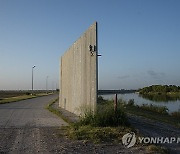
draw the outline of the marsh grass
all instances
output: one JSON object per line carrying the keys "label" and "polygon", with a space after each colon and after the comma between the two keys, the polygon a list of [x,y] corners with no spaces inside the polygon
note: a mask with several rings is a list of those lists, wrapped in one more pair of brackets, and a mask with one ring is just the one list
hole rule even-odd
{"label": "marsh grass", "polygon": [[127,106],[125,107],[131,106],[143,109],[144,110],[150,111],[162,114],[168,114],[168,108],[165,106],[160,106],[149,104],[142,104],[141,106],[139,105],[135,105],[134,99],[131,99],[127,102],[120,100],[119,103],[121,106]]}
{"label": "marsh grass", "polygon": [[179,128],[180,126],[180,122],[179,120],[180,116],[180,112],[178,112],[168,113],[168,111],[167,107],[163,106],[158,106],[150,104],[151,105],[143,104],[142,106],[136,105],[135,104],[134,100],[129,100],[131,101],[126,102],[120,99],[118,102],[119,102],[120,107],[125,113],[135,115],[144,117],[150,119],[155,120],[160,122],[164,122],[175,126]]}
{"label": "marsh grass", "polygon": [[15,95],[7,96],[9,97],[6,96],[5,98],[5,96],[0,99],[0,104],[11,103],[11,102],[15,102],[23,100],[30,99],[38,97],[44,96],[48,95],[45,93],[39,93],[32,95],[28,94],[18,95],[20,94],[13,96]]}
{"label": "marsh grass", "polygon": [[[114,109],[113,111],[113,106],[112,102],[108,102],[107,104],[98,104],[98,109],[96,113],[93,113],[93,112],[89,110],[84,110],[86,111],[83,115],[79,120],[78,122],[73,123],[64,115],[58,110],[57,109],[53,107],[53,104],[58,101],[58,99],[54,99],[44,108],[48,109],[51,112],[57,115],[63,119],[68,123],[69,123],[69,126],[67,126],[61,127],[61,132],[63,131],[63,135],[65,135],[70,138],[76,140],[92,141],[94,143],[102,143],[106,142],[117,143],[121,142],[122,136],[127,133],[132,131],[136,133],[136,130],[130,127],[127,119],[125,114],[118,107],[118,111],[115,115]],[[60,136],[63,136],[62,135],[60,132]]]}
{"label": "marsh grass", "polygon": [[67,127],[66,131],[66,135],[72,139],[79,140],[92,141],[94,143],[102,143],[106,142],[117,143],[121,142],[122,136],[127,133],[132,131],[132,128],[123,126],[115,127],[96,127],[89,125],[79,125],[75,124],[68,127]]}
{"label": "marsh grass", "polygon": [[168,115],[168,108],[165,106],[158,106],[150,104],[151,105],[146,104],[142,104],[142,106],[138,106],[138,107],[148,111],[156,112],[157,113],[164,114]]}
{"label": "marsh grass", "polygon": [[178,111],[176,112],[172,112],[171,115],[172,117],[180,119],[180,112]]}
{"label": "marsh grass", "polygon": [[102,105],[98,106],[97,111],[98,112],[94,113],[90,111],[85,113],[83,117],[80,118],[79,124],[82,125],[89,125],[97,127],[106,127],[110,126],[111,127],[124,126],[128,126],[129,124],[126,116],[124,112],[118,107],[116,112],[115,112],[112,104],[108,104],[106,105]]}
{"label": "marsh grass", "polygon": [[[59,135],[59,137],[61,137],[65,135],[70,138],[76,140],[90,141],[97,144],[100,143],[122,143],[122,137],[127,133],[131,132],[135,132],[137,137],[141,136],[136,129],[135,129],[129,125],[126,115],[119,106],[117,111],[115,114],[113,107],[113,103],[112,101],[108,101],[105,103],[101,102],[100,105],[98,102],[98,108],[96,113],[91,112],[90,110],[85,110],[89,112],[87,112],[82,116],[78,122],[73,123],[68,120],[68,117],[66,117],[55,108],[52,105],[59,99],[56,99],[52,101],[45,107],[49,110],[62,118],[67,122],[69,123],[69,126],[65,126],[61,127]],[[146,150],[151,153],[157,152],[160,153],[164,153],[165,149],[164,151],[160,146],[159,148],[154,145],[150,146],[150,148],[148,144],[148,146]],[[121,101],[124,103],[126,102]]]}
{"label": "marsh grass", "polygon": [[60,111],[52,107],[54,106],[51,106],[59,100],[59,98],[55,98],[57,99],[54,99],[50,102],[48,102],[50,103],[46,105],[45,108],[46,109],[60,117],[65,121],[70,124],[71,123],[69,119],[64,116],[63,115]]}
{"label": "marsh grass", "polygon": [[101,101],[97,106],[97,111],[95,112],[88,110],[81,116],[79,121],[70,125],[67,129],[66,131],[66,135],[73,139],[84,140],[89,140],[95,143],[110,142],[120,142],[123,135],[131,131],[136,131],[132,128],[131,128],[125,113],[118,107],[116,113],[114,110],[112,101],[104,101],[106,102]]}
{"label": "marsh grass", "polygon": [[14,102],[18,101],[23,100],[29,99],[37,97],[38,96],[31,95],[33,96],[29,95],[21,95],[23,96],[18,96],[14,97],[4,98],[0,100],[0,104],[2,104]]}
{"label": "marsh grass", "polygon": [[168,154],[169,152],[170,151],[166,148],[160,146],[154,145],[150,145],[146,147],[146,151],[150,153],[156,153],[159,154],[157,153],[162,154]]}

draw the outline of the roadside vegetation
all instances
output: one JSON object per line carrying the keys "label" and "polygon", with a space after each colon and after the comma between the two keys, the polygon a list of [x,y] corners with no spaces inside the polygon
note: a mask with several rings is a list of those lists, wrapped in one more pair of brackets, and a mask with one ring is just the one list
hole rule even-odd
{"label": "roadside vegetation", "polygon": [[60,117],[65,121],[68,123],[71,123],[69,119],[62,115],[64,114],[60,112],[60,111],[53,107],[53,104],[57,102],[59,99],[60,98],[55,98],[57,99],[52,100],[50,103],[45,106],[45,110],[46,109]]}
{"label": "roadside vegetation", "polygon": [[107,142],[116,143],[120,142],[123,135],[132,131],[136,132],[136,130],[132,128],[131,128],[125,113],[119,108],[118,108],[116,114],[114,111],[113,105],[112,103],[104,102],[98,103],[98,108],[96,113],[95,114],[91,111],[90,110],[86,110],[84,114],[77,122],[73,123],[66,117],[60,111],[53,107],[53,104],[58,100],[56,99],[49,103],[46,107],[50,112],[52,112],[62,118],[67,122],[69,123],[69,126],[64,127],[60,130],[64,130],[65,135],[72,139],[78,140],[91,141],[95,143],[102,143]]}
{"label": "roadside vegetation", "polygon": [[[60,128],[60,131],[59,136],[61,137],[65,135],[66,136],[71,139],[76,140],[83,140],[84,143],[89,142],[89,141],[97,144],[100,143],[104,143],[117,144],[122,143],[122,138],[126,133],[135,132],[136,136],[136,137],[141,136],[135,128],[131,127],[131,125],[129,124],[127,116],[121,105],[118,105],[116,113],[114,110],[113,101],[104,100],[102,97],[99,97],[98,100],[97,110],[95,114],[90,110],[85,109],[85,113],[80,117],[78,121],[74,122],[73,122],[65,115],[61,112],[62,111],[58,109],[53,105],[59,100],[57,99],[56,99],[50,102],[45,108],[49,110],[51,112],[57,115],[63,119],[68,123],[69,123],[69,126],[65,126]],[[143,145],[138,143],[135,145],[139,146],[143,146],[143,149],[148,153],[168,153],[167,149],[160,146],[152,145],[153,144]],[[129,103],[129,106],[131,102],[132,104],[132,99]]]}
{"label": "roadside vegetation", "polygon": [[[180,111],[170,113],[168,112],[168,108],[165,106],[161,106],[149,104],[136,105],[134,99],[131,99],[128,101],[127,102],[121,99],[118,99],[118,108],[120,108],[123,113],[128,114],[140,116],[154,120],[161,122],[164,122],[175,126],[180,128]],[[103,97],[99,96],[98,99],[98,105],[101,109],[104,104],[112,104],[113,106],[114,101],[112,100],[104,100]]]}
{"label": "roadside vegetation", "polygon": [[52,92],[46,93],[46,91],[34,91],[33,95],[32,96],[31,91],[0,91],[0,104],[2,104],[14,102],[18,101],[23,100],[29,99],[37,97],[44,96],[51,94],[52,94]]}
{"label": "roadside vegetation", "polygon": [[38,96],[30,95],[21,95],[23,96],[18,96],[14,97],[4,98],[0,100],[0,104],[2,104],[14,102],[22,100],[29,99],[37,97]]}
{"label": "roadside vegetation", "polygon": [[135,103],[133,99],[126,102],[124,101],[120,99],[119,98],[118,103],[125,113],[135,115],[140,116],[154,120],[161,122],[164,122],[175,126],[179,128],[180,128],[180,112],[177,112],[169,113],[167,107],[163,106],[159,106],[150,104],[151,105],[144,104],[140,106],[139,105],[135,105]]}
{"label": "roadside vegetation", "polygon": [[98,104],[97,110],[95,114],[91,111],[86,111],[79,121],[70,125],[67,130],[66,133],[69,137],[73,139],[84,140],[89,140],[95,143],[110,142],[120,142],[123,135],[129,132],[134,131],[135,133],[135,129],[131,128],[125,113],[118,107],[116,112],[114,111],[113,104],[111,103],[105,102],[107,103],[102,103]]}

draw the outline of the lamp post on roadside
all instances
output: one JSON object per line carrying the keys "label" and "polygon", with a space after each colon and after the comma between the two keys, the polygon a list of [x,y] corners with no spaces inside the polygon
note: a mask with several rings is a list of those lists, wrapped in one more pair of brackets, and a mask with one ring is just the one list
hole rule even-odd
{"label": "lamp post on roadside", "polygon": [[32,95],[33,93],[33,69],[37,66],[34,65],[32,68]]}
{"label": "lamp post on roadside", "polygon": [[46,78],[46,93],[48,93],[48,75]]}

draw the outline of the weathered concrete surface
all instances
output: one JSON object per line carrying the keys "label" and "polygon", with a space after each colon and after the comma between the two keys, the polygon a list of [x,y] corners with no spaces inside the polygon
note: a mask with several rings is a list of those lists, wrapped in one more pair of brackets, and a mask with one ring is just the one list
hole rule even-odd
{"label": "weathered concrete surface", "polygon": [[66,122],[44,108],[51,100],[57,98],[58,95],[48,95],[50,96],[45,96],[32,99],[24,100],[22,101],[5,104],[1,104],[0,107],[0,128],[22,128],[26,127],[30,128],[35,127],[59,127],[63,125],[67,125],[67,123]]}
{"label": "weathered concrete surface", "polygon": [[63,108],[78,115],[82,113],[85,108],[90,108],[94,111],[96,109],[97,97],[97,81],[98,77],[97,76],[98,73],[97,66],[97,24],[96,22],[92,25],[91,25],[87,31],[69,48],[61,58],[61,68],[60,75],[61,79],[60,86],[60,98],[59,105]]}
{"label": "weathered concrete surface", "polygon": [[54,137],[55,132],[62,126],[69,125],[63,120],[55,115],[44,108],[51,100],[56,98],[59,96],[57,95],[52,95],[35,98],[6,104],[0,104],[0,153],[21,154],[25,154],[48,153],[56,153],[46,146],[53,146],[53,149],[58,150],[56,147],[58,142],[56,143],[51,141]]}

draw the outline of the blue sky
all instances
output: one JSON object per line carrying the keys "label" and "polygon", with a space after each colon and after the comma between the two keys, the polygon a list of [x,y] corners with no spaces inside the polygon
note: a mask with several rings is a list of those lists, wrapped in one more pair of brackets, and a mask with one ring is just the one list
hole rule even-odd
{"label": "blue sky", "polygon": [[46,89],[46,77],[49,76],[48,81],[48,89],[55,88],[59,81],[59,60],[61,56],[79,37],[94,21],[98,21],[98,33],[99,53],[103,55],[99,59],[99,89],[135,89],[154,84],[171,84],[180,85],[180,0],[103,0],[99,1],[95,0],[0,0],[0,90],[18,89],[31,89],[31,70],[33,65],[37,65],[34,71],[34,89]]}

